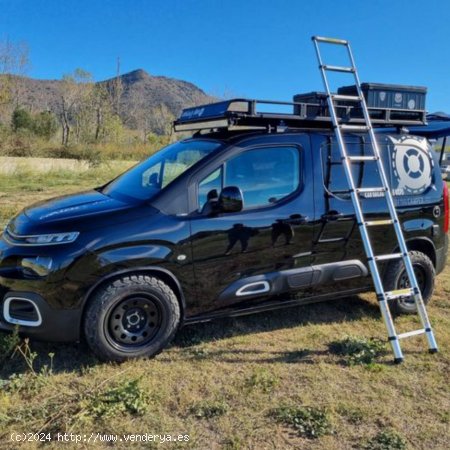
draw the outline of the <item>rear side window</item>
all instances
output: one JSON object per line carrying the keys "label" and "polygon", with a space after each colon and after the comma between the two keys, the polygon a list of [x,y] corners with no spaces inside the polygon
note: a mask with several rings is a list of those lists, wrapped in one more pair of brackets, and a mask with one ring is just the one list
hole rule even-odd
{"label": "rear side window", "polygon": [[[334,138],[330,139],[322,145],[321,152],[325,188],[332,194],[339,198],[346,198],[351,199],[348,193],[349,187],[342,162],[339,148]],[[353,179],[356,187],[377,187],[381,185],[380,181],[379,172],[376,163],[368,162],[364,164],[351,164]],[[366,156],[372,154],[370,146],[361,138],[356,136],[350,136],[346,138],[346,148],[349,156]]]}

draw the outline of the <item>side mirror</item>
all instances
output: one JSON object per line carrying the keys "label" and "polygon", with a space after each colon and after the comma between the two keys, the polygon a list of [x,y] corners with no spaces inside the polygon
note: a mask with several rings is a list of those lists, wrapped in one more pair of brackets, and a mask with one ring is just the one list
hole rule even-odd
{"label": "side mirror", "polygon": [[228,186],[223,188],[220,194],[218,204],[220,212],[227,213],[233,213],[241,211],[243,208],[243,196],[241,190],[236,186]]}

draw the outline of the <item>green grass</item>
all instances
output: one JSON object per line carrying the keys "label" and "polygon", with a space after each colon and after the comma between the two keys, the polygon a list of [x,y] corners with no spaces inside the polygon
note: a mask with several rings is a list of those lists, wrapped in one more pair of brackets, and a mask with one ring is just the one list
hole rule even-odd
{"label": "green grass", "polygon": [[[148,444],[148,448],[206,449],[287,449],[292,448],[342,450],[351,448],[386,449],[448,449],[450,398],[448,378],[450,367],[450,266],[438,277],[436,289],[429,311],[441,352],[435,355],[428,355],[423,338],[404,340],[405,364],[394,366],[388,345],[379,347],[377,339],[385,339],[386,334],[374,295],[370,294],[329,302],[239,318],[225,319],[180,329],[172,346],[152,360],[136,360],[119,365],[99,363],[82,345],[62,345],[33,342],[20,344],[6,335],[0,334],[0,345],[5,359],[0,368],[0,448],[18,448],[9,441],[11,432],[62,431],[77,433],[120,433],[189,434],[189,441],[180,443]],[[0,212],[3,222],[28,203],[64,193],[70,193],[100,184],[117,174],[120,169],[102,166],[79,173],[75,171],[43,173],[28,172],[25,177],[0,176]],[[404,316],[396,319],[400,331],[418,328],[417,318]],[[129,443],[117,442],[115,448],[129,448]],[[111,448],[107,443],[99,443],[94,448]],[[54,442],[44,448],[62,448]]]}
{"label": "green grass", "polygon": [[[56,164],[62,163],[58,160],[50,160],[50,169],[45,158],[21,158],[18,163],[13,159],[14,165],[11,170],[5,171],[0,166],[0,227],[4,226],[10,218],[26,206],[41,200],[94,188],[100,186],[120,174],[135,163],[131,161],[113,161],[102,163],[98,166],[93,168],[85,167],[76,162],[68,161],[60,167]],[[6,158],[0,159],[0,163],[5,164],[10,161]],[[51,167],[53,161],[55,167]]]}

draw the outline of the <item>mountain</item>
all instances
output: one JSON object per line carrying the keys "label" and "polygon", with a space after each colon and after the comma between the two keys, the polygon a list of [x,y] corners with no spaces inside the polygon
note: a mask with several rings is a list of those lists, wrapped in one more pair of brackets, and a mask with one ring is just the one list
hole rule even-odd
{"label": "mountain", "polygon": [[[114,78],[95,83],[106,86],[108,90],[113,91],[118,84],[120,88],[119,112],[124,123],[132,128],[137,128],[139,124],[136,118],[149,113],[154,108],[163,104],[172,115],[177,116],[183,108],[211,102],[216,100],[192,83],[163,76],[154,76],[141,69],[118,76],[120,83]],[[44,80],[14,76],[19,106],[27,108],[34,112],[46,110],[57,112],[61,102],[61,94],[63,86],[61,80]]]}
{"label": "mountain", "polygon": [[[183,108],[209,103],[215,100],[213,97],[209,96],[202,90],[192,83],[163,76],[153,76],[141,69],[139,69],[120,76],[121,91],[120,102],[120,112],[123,122],[135,129],[140,125],[135,120],[141,116],[138,111],[145,113],[160,105],[165,105],[170,113],[177,117]],[[109,90],[113,91],[117,81],[117,77],[101,82],[107,86]]]}

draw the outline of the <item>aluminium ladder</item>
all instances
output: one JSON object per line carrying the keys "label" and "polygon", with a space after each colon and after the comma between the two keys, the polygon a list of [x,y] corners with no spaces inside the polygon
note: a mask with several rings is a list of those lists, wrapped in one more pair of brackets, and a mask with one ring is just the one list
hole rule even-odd
{"label": "aluminium ladder", "polygon": [[[391,192],[388,183],[377,142],[355,64],[349,41],[340,39],[314,36],[313,40],[322,77],[334,130],[351,196],[355,211],[357,221],[380,308],[388,333],[388,338],[394,354],[394,362],[399,363],[403,361],[403,355],[400,344],[400,339],[423,334],[427,337],[429,352],[434,354],[438,349],[425,306],[417,281],[400,224]],[[422,324],[422,329],[397,334],[389,306],[388,301],[406,297],[413,298]],[[409,281],[409,288],[390,291],[385,291],[377,262],[402,258]],[[370,239],[367,227],[379,225],[393,225],[398,243],[399,252],[385,255],[375,255]],[[381,181],[381,187],[362,188],[356,187],[351,168],[352,163],[362,164],[369,161],[376,161]],[[390,216],[389,220],[366,220],[362,208],[362,204],[360,195],[374,192],[385,197]],[[348,132],[367,132],[370,139],[370,145],[373,155],[367,156],[349,156],[343,136]],[[341,95],[332,93],[327,76],[327,71],[346,73],[354,77],[357,95]],[[344,101],[359,105],[363,113],[364,125],[343,124],[338,118],[335,101]],[[323,64],[320,50],[320,43],[328,45],[345,46],[350,65],[346,67]]]}

